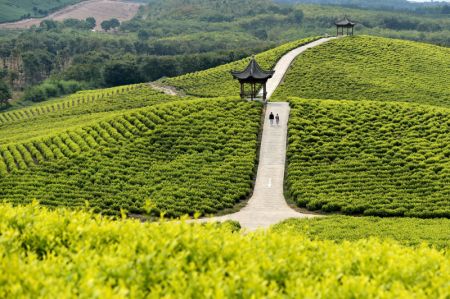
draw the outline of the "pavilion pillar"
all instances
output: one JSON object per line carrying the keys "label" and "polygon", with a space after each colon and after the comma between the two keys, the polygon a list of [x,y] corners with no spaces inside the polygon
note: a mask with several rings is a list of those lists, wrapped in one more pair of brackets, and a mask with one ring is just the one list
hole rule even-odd
{"label": "pavilion pillar", "polygon": [[263,102],[266,102],[267,98],[267,94],[266,81],[263,85]]}
{"label": "pavilion pillar", "polygon": [[252,91],[252,99],[253,101],[256,97],[256,83],[253,83],[252,86],[253,90]]}
{"label": "pavilion pillar", "polygon": [[245,94],[244,83],[241,82],[240,85],[240,95],[243,100],[245,98]]}

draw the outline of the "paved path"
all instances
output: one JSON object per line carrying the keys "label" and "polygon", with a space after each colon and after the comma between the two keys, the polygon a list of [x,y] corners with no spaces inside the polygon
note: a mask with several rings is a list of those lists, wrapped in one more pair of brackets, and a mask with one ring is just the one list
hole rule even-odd
{"label": "paved path", "polygon": [[[312,48],[327,42],[336,38],[334,37],[330,37],[328,38],[323,38],[307,44],[290,51],[286,54],[279,60],[274,68],[275,73],[271,79],[267,83],[267,98],[270,99],[276,89],[282,81],[287,71],[294,60],[297,56],[304,52],[308,49]],[[262,89],[258,95],[262,98]]]}
{"label": "paved path", "polygon": [[[287,137],[287,130],[290,108],[287,102],[272,102],[267,104],[266,113],[260,152],[260,157],[255,187],[253,195],[247,205],[240,211],[236,213],[218,217],[208,218],[197,220],[202,222],[234,220],[240,222],[241,226],[250,231],[260,228],[265,228],[290,218],[298,218],[315,217],[315,215],[299,213],[289,207],[283,195]],[[271,96],[282,80],[291,63],[296,57],[307,49],[321,44],[328,41],[333,38],[324,38],[304,46],[298,48],[288,53],[280,59],[275,68],[275,73],[272,79],[267,83],[268,99]],[[271,125],[268,118],[271,111],[280,116],[280,125]]]}

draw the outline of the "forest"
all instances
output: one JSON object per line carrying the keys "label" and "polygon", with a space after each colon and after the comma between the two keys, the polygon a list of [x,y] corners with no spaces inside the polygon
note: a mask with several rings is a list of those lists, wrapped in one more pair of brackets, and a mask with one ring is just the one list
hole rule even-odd
{"label": "forest", "polygon": [[89,88],[99,88],[153,81],[166,77],[171,77],[206,69],[237,60],[287,42],[301,38],[326,34],[335,34],[334,21],[346,15],[357,23],[356,34],[367,34],[421,41],[446,46],[450,45],[450,21],[443,5],[434,5],[428,8],[436,10],[433,14],[424,14],[409,10],[390,12],[379,7],[369,8],[361,6],[341,7],[336,5],[279,3],[268,0],[260,1],[253,0],[237,1],[172,0],[168,1],[154,0],[141,8],[135,18],[121,24],[116,22],[105,24],[105,32],[92,32],[97,20],[91,18],[80,20],[69,19],[62,22],[46,20],[28,30],[0,31],[0,81],[4,82],[0,86],[7,86],[8,91],[3,94],[3,103],[11,92],[14,100],[8,105],[1,105],[0,110],[27,104]]}
{"label": "forest", "polygon": [[48,0],[44,1],[22,0],[2,0],[0,3],[0,23],[14,21],[27,18],[34,17],[43,17],[59,9],[72,4],[82,1],[83,0]]}

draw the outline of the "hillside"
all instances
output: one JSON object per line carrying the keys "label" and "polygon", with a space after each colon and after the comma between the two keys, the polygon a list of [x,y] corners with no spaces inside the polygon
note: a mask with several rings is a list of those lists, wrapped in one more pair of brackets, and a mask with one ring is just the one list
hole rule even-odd
{"label": "hillside", "polygon": [[[161,83],[166,85],[175,87],[190,95],[201,97],[215,97],[222,96],[239,95],[239,84],[231,75],[231,70],[242,70],[249,64],[250,57],[241,60],[203,71],[188,74],[173,78],[162,79]],[[280,58],[289,51],[319,38],[318,36],[313,38],[308,38],[288,43],[261,53],[255,56],[261,67],[265,69],[272,69]]]}
{"label": "hillside", "polygon": [[[422,14],[410,12],[351,8],[329,5],[315,5],[311,4],[289,5],[271,1],[246,0],[242,1],[202,0],[161,0],[149,1],[147,6],[140,7],[136,2],[107,0],[89,0],[76,5],[77,9],[68,8],[51,16],[55,21],[47,20],[41,25],[39,20],[21,22],[19,28],[35,24],[34,28],[18,30],[0,30],[0,71],[0,80],[4,81],[15,91],[14,98],[21,98],[23,90],[41,91],[53,91],[50,82],[76,80],[83,88],[98,88],[154,81],[164,77],[172,77],[207,69],[243,58],[291,41],[307,37],[335,33],[334,22],[346,15],[357,22],[356,33],[422,41],[442,45],[450,45],[450,19],[447,14],[432,12]],[[89,16],[95,17],[97,28],[104,19],[115,17],[122,21],[120,28],[106,32],[91,32],[93,24],[83,20]],[[120,77],[114,76],[118,71],[125,76]],[[128,21],[124,21],[132,17],[137,10],[136,16]],[[62,21],[66,18],[76,18],[82,21],[71,19]],[[25,98],[30,101],[27,92]]]}
{"label": "hillside", "polygon": [[25,18],[34,17],[43,17],[56,10],[69,5],[77,3],[83,0],[48,0],[44,1],[22,0],[10,1],[12,0],[0,0],[0,23],[14,21]]}
{"label": "hillside", "polygon": [[291,98],[290,102],[292,107],[289,130],[288,169],[287,183],[289,196],[296,203],[311,210],[382,216],[437,217],[450,217],[449,185],[450,173],[449,123],[450,111],[445,108],[399,103],[371,101],[354,101],[308,100]]}
{"label": "hillside", "polygon": [[[449,296],[450,265],[448,232],[449,220],[416,218],[450,218],[450,112],[447,89],[443,86],[448,56],[445,48],[370,37],[356,37],[334,41],[302,54],[287,76],[276,98],[291,103],[260,103],[238,99],[239,88],[228,72],[244,67],[248,58],[205,71],[162,80],[155,84],[139,84],[79,92],[70,96],[0,113],[0,265],[0,297],[135,298],[302,298],[445,298]],[[321,81],[333,88],[332,80],[310,77],[298,67],[304,57],[311,60],[311,72],[320,72],[320,68],[338,70],[336,51],[345,47],[350,72],[339,75],[348,83],[356,72],[367,88],[337,86],[335,93],[349,98],[327,99],[333,92],[321,88]],[[257,55],[263,68],[271,68],[284,53],[315,38],[292,42]],[[265,231],[249,232],[246,220],[270,224],[292,217],[316,217],[319,212],[381,217],[362,217],[334,216],[289,220]],[[314,80],[315,88],[306,89],[319,99],[295,97],[306,93],[297,80]],[[266,119],[271,111],[280,112],[282,123],[271,125]],[[164,94],[164,84],[177,87],[185,96]],[[248,201],[243,210],[247,213],[239,224],[229,220]],[[126,79],[122,64],[112,72]],[[183,219],[224,214],[223,218]],[[285,199],[299,206],[296,212],[286,204]],[[380,66],[368,56],[379,53]],[[368,45],[385,47],[384,51],[376,51]],[[388,81],[396,75],[399,87]],[[317,59],[317,68],[312,65],[313,58]],[[400,94],[403,87],[409,97]],[[419,57],[434,54],[420,61]],[[287,164],[287,179],[283,174]],[[288,148],[286,164],[286,136]],[[345,46],[350,41],[355,47]]]}
{"label": "hillside", "polygon": [[2,230],[2,241],[0,247],[3,269],[0,273],[1,282],[0,297],[27,297],[40,298],[57,297],[76,298],[83,297],[146,298],[251,298],[307,297],[340,298],[412,298],[445,298],[449,295],[450,260],[447,253],[423,246],[415,248],[405,247],[394,241],[364,240],[336,244],[330,241],[314,241],[294,233],[261,232],[250,234],[234,233],[230,225],[192,225],[181,223],[142,223],[138,221],[124,220],[114,221],[84,213],[64,210],[50,211],[34,206],[14,208],[0,204],[0,226]]}
{"label": "hillside", "polygon": [[284,82],[274,95],[274,99],[284,100],[290,96],[315,99],[343,99],[412,102],[450,107],[450,90],[448,86],[448,78],[450,78],[450,49],[431,45],[376,37],[362,36],[335,40],[325,45],[313,49],[304,55],[298,57],[289,71]]}
{"label": "hillside", "polygon": [[[261,107],[253,103],[247,103],[228,98],[203,100],[187,99],[181,102],[177,97],[163,95],[145,86],[135,86],[80,94],[79,99],[72,98],[56,101],[33,107],[0,114],[1,148],[0,162],[1,190],[0,199],[18,204],[37,198],[45,205],[75,207],[84,205],[86,200],[98,213],[118,214],[122,208],[132,213],[143,213],[147,199],[154,205],[156,215],[163,211],[170,217],[197,213],[208,214],[232,207],[241,200],[246,199],[251,190],[255,161]],[[233,124],[227,120],[233,116]]]}

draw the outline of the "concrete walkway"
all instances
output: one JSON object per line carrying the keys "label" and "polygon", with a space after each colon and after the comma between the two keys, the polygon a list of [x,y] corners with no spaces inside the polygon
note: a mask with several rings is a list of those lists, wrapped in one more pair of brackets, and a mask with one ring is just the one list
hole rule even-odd
{"label": "concrete walkway", "polygon": [[[284,78],[287,71],[294,60],[297,56],[304,52],[308,49],[315,47],[336,38],[337,37],[330,37],[328,38],[323,38],[307,44],[290,51],[286,54],[279,60],[274,68],[275,73],[271,79],[267,83],[267,97],[269,100],[277,88]],[[262,89],[258,95],[262,98]]]}
{"label": "concrete walkway", "polygon": [[[315,217],[315,215],[299,213],[288,206],[283,195],[288,123],[290,110],[288,102],[274,102],[267,105],[260,152],[260,157],[255,187],[253,195],[246,206],[240,211],[236,213],[217,217],[196,220],[201,222],[235,220],[239,222],[244,229],[251,231],[261,228],[265,228],[290,218],[298,218]],[[291,64],[296,57],[307,49],[327,42],[334,38],[324,38],[293,50],[282,57],[275,67],[275,73],[272,79],[268,81],[267,85],[268,99],[270,97],[281,82]],[[280,116],[280,125],[270,125],[269,118],[270,111]]]}
{"label": "concrete walkway", "polygon": [[[250,231],[260,228],[265,228],[289,218],[313,217],[313,215],[308,215],[299,213],[290,208],[287,204],[283,194],[286,150],[287,126],[290,109],[288,103],[268,103],[267,110],[262,139],[257,177],[253,195],[247,205],[240,211],[236,213],[223,216],[206,219],[201,219],[202,222],[211,221],[219,221],[234,220],[239,222],[242,227]],[[280,126],[275,125],[271,126],[268,118],[269,112],[278,113],[280,117]]]}

